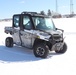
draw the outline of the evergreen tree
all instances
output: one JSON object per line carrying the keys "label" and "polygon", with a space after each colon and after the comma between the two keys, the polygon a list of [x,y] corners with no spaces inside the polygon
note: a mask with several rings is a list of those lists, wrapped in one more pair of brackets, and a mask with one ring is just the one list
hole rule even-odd
{"label": "evergreen tree", "polygon": [[41,15],[45,15],[45,12],[43,11],[40,12]]}
{"label": "evergreen tree", "polygon": [[47,15],[50,16],[51,16],[51,12],[49,8],[48,11]]}

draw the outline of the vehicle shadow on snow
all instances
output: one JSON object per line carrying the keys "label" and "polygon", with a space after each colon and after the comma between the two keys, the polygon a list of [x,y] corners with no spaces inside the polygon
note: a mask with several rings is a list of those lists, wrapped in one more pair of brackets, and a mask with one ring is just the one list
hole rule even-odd
{"label": "vehicle shadow on snow", "polygon": [[[4,46],[0,46],[0,62],[5,62],[9,63],[14,62],[28,62],[28,61],[32,62],[33,61],[43,60],[45,59],[38,58],[34,56],[33,51],[33,50],[27,48],[15,46],[13,48],[9,48]],[[50,58],[55,55],[59,55],[60,54],[53,53],[49,53],[48,57],[46,59]]]}

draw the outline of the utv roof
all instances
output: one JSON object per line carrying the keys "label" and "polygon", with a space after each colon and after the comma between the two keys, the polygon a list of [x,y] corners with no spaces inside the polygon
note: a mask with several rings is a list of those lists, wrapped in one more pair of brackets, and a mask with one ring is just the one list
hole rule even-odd
{"label": "utv roof", "polygon": [[37,14],[39,13],[36,12],[23,12],[20,14],[34,14],[32,15]]}
{"label": "utv roof", "polygon": [[33,16],[39,16],[46,17],[50,17],[48,16],[47,15],[35,12],[23,12],[20,14],[27,14]]}

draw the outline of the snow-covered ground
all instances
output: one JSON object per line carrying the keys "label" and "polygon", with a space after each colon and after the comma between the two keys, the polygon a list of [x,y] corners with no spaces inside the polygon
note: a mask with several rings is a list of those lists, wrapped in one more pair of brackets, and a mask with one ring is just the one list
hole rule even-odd
{"label": "snow-covered ground", "polygon": [[70,18],[72,19],[68,18],[67,19],[66,18],[62,19],[54,19],[54,20],[56,27],[60,28],[65,30],[64,36],[66,36],[65,41],[67,43],[68,47],[67,52],[64,54],[57,54],[53,52],[51,54],[50,52],[48,58],[45,59],[37,58],[34,56],[32,50],[28,50],[30,49],[14,46],[13,48],[9,48],[5,47],[5,39],[8,35],[4,33],[4,27],[7,26],[11,26],[12,24],[12,22],[0,22],[0,75],[76,75],[76,52],[75,54],[76,50],[76,46],[75,48],[76,44],[76,18]]}

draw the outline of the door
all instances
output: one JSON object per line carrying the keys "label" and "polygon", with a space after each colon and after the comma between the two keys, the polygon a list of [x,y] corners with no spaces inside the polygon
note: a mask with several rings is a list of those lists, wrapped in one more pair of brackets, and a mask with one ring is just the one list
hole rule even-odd
{"label": "door", "polygon": [[29,16],[27,15],[23,15],[22,20],[23,30],[21,30],[20,34],[21,32],[21,35],[22,45],[29,48],[32,48],[32,31],[33,33],[32,27],[32,23]]}
{"label": "door", "polygon": [[20,19],[20,16],[19,15],[15,15],[13,18],[13,24],[14,30],[13,39],[15,44],[20,45],[21,45],[21,42],[19,34],[20,30],[20,21],[19,23]]}

